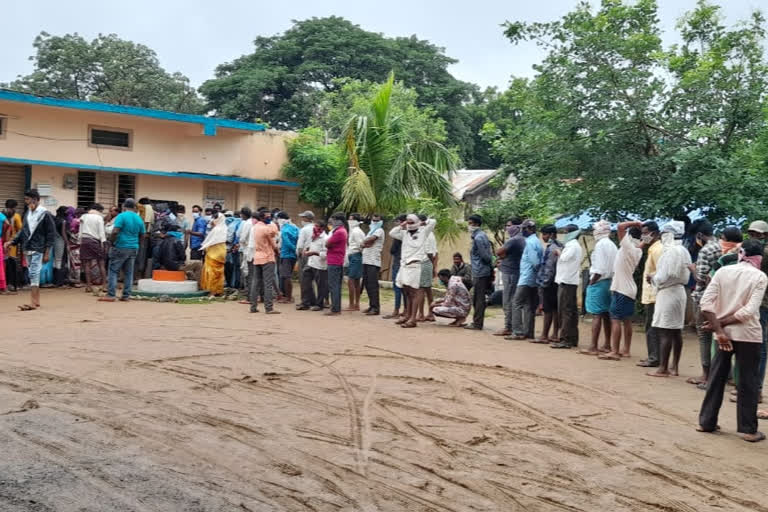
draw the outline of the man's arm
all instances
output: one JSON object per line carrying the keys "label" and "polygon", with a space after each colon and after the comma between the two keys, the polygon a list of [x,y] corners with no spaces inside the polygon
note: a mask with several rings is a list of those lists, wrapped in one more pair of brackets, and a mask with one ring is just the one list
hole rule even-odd
{"label": "man's arm", "polygon": [[402,224],[398,226],[396,226],[390,230],[389,235],[391,237],[394,239],[401,240],[403,239],[403,233],[405,229]]}
{"label": "man's arm", "polygon": [[620,241],[625,237],[626,231],[633,227],[642,228],[642,222],[638,221],[627,221],[625,222],[619,223],[617,227],[618,239]]}
{"label": "man's arm", "polygon": [[489,265],[492,263],[493,254],[491,247],[490,242],[486,236],[481,236],[479,242],[477,239],[474,241],[478,242],[478,248],[481,261]]}

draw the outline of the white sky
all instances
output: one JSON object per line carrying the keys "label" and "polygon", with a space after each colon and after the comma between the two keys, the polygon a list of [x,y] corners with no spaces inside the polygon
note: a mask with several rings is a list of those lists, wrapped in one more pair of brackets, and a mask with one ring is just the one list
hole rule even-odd
{"label": "white sky", "polygon": [[[195,87],[212,76],[215,66],[251,51],[253,38],[258,35],[274,35],[290,27],[291,20],[332,15],[342,16],[368,30],[391,36],[409,36],[413,34],[446,48],[446,54],[460,60],[451,70],[457,78],[486,86],[505,87],[511,76],[531,76],[531,64],[540,61],[541,52],[533,45],[513,46],[503,35],[501,25],[505,20],[548,21],[556,19],[576,5],[579,0],[475,0],[470,2],[454,0],[390,0],[386,2],[373,2],[369,0],[296,0],[269,2],[246,0],[136,0],[120,3],[89,0],[0,0],[3,40],[0,46],[0,82],[6,82],[31,71],[32,63],[27,59],[33,52],[32,43],[36,35],[43,30],[56,35],[77,32],[88,38],[104,33],[115,33],[124,38],[147,45],[156,51],[163,66],[170,72],[179,71],[189,77]],[[695,5],[695,0],[658,0],[667,44],[673,42],[674,25],[681,14]],[[728,24],[745,19],[756,8],[768,8],[768,0],[719,0]]]}

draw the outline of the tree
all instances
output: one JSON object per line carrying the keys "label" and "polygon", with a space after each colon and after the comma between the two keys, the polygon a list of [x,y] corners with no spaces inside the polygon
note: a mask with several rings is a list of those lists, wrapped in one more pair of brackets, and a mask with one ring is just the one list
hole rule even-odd
{"label": "tree", "polygon": [[532,219],[540,226],[554,222],[553,214],[547,202],[543,198],[530,195],[526,195],[507,200],[497,199],[491,199],[484,202],[483,206],[473,212],[483,217],[483,227],[492,234],[497,245],[503,245],[505,238],[505,230],[507,221],[511,218]]}
{"label": "tree", "polygon": [[35,55],[30,58],[35,64],[33,73],[1,86],[23,92],[47,96],[94,101],[190,113],[203,113],[203,104],[187,78],[179,73],[170,74],[161,67],[154,51],[143,45],[124,40],[113,34],[101,35],[89,42],[76,33],[56,37],[42,31],[34,41]]}
{"label": "tree", "polygon": [[263,120],[280,129],[300,129],[308,126],[316,111],[319,97],[325,92],[337,91],[343,83],[337,80],[343,78],[375,82],[393,70],[406,87],[416,90],[419,107],[430,107],[446,122],[449,144],[459,147],[462,155],[471,151],[472,135],[469,131],[469,118],[463,104],[470,99],[471,85],[455,79],[447,69],[455,60],[444,55],[443,49],[416,37],[400,38],[387,38],[380,34],[367,31],[342,18],[333,16],[299,21],[281,35],[256,38],[254,52],[217,67],[215,78],[204,83],[200,89],[218,115],[248,121]]}
{"label": "tree", "polygon": [[391,213],[399,211],[405,204],[408,198],[429,197],[437,200],[446,206],[455,203],[449,178],[460,162],[456,155],[442,144],[432,139],[412,136],[401,119],[391,114],[391,98],[394,87],[394,75],[390,74],[388,81],[383,85],[372,100],[368,114],[353,116],[348,122],[341,139],[346,154],[348,173],[342,191],[342,207],[348,211]]}
{"label": "tree", "polygon": [[655,0],[604,0],[594,13],[585,1],[556,23],[507,23],[505,33],[513,43],[531,39],[549,51],[543,62],[535,67],[537,75],[529,84],[514,84],[505,101],[516,110],[509,123],[487,126],[484,132],[496,152],[518,178],[521,189],[535,185],[548,190],[548,195],[564,212],[575,213],[590,209],[599,215],[620,216],[630,212],[645,216],[676,216],[702,208],[713,221],[740,214],[749,215],[759,209],[765,170],[745,168],[741,150],[764,126],[761,108],[768,84],[762,47],[765,37],[763,16],[753,14],[750,24],[728,31],[719,21],[718,8],[700,0],[695,10],[683,18],[679,26],[684,43],[667,51],[662,48]]}
{"label": "tree", "polygon": [[287,151],[288,161],[283,168],[283,173],[288,177],[296,179],[302,182],[299,194],[299,200],[323,208],[326,219],[334,211],[341,201],[341,192],[345,177],[345,158],[341,147],[336,144],[328,145],[324,143],[324,135],[321,129],[315,128],[309,128],[301,131],[297,137],[287,142]]}

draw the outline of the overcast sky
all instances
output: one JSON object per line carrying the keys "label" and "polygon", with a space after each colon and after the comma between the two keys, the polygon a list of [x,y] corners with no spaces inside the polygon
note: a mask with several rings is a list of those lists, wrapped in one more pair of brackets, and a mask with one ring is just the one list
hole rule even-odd
{"label": "overcast sky", "polygon": [[[1,0],[3,42],[0,46],[0,83],[31,71],[32,41],[41,30],[57,35],[76,32],[88,38],[104,33],[115,33],[124,38],[147,45],[156,51],[163,66],[169,71],[179,71],[188,76],[196,86],[211,77],[216,66],[251,51],[254,36],[278,34],[291,26],[291,20],[332,15],[343,16],[367,30],[384,33],[389,36],[409,36],[414,34],[445,48],[447,55],[460,60],[451,70],[457,78],[486,86],[506,86],[511,76],[531,76],[531,64],[540,60],[541,54],[534,45],[514,46],[503,36],[500,24],[506,20],[547,21],[556,19],[576,5],[578,0],[397,0],[378,2],[362,0],[294,0],[271,2],[251,0],[134,0],[121,3],[86,0]],[[666,33],[666,42],[674,42],[674,25],[681,14],[695,5],[696,0],[659,0],[662,24]],[[747,18],[751,11],[761,6],[768,7],[767,0],[720,0],[727,22],[733,23]]]}

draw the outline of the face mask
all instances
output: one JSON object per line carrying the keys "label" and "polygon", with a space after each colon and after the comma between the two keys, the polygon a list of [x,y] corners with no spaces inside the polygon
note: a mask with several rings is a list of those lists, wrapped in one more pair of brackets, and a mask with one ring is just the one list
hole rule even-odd
{"label": "face mask", "polygon": [[479,229],[479,226],[473,225],[469,225],[468,228],[469,232],[472,233],[473,233]]}
{"label": "face mask", "polygon": [[419,229],[419,225],[415,223],[411,224],[406,224],[406,229],[411,232],[417,231]]}
{"label": "face mask", "polygon": [[277,221],[278,225],[282,227],[283,226],[287,223],[287,219],[278,219]]}
{"label": "face mask", "polygon": [[302,221],[302,226],[304,227],[312,225],[314,225],[314,223],[305,221],[303,223]]}
{"label": "face mask", "polygon": [[652,241],[652,236],[648,234],[646,235],[642,235],[641,238],[641,242],[645,244],[650,244]]}
{"label": "face mask", "polygon": [[643,246],[644,243],[642,239],[634,239],[633,237],[632,242],[634,246],[639,248]]}
{"label": "face mask", "polygon": [[351,229],[357,228],[359,226],[360,222],[356,220],[349,220],[348,222]]}
{"label": "face mask", "polygon": [[379,229],[383,226],[383,221],[375,221],[377,222],[372,222],[370,225],[370,232],[373,232]]}
{"label": "face mask", "polygon": [[332,226],[334,227],[338,227],[343,225],[343,221],[338,219],[334,219],[333,221],[332,219]]}
{"label": "face mask", "polygon": [[212,217],[211,215],[205,215],[204,217],[204,221],[205,220],[209,222],[211,221]]}
{"label": "face mask", "polygon": [[194,219],[198,219],[200,217],[200,213],[198,212],[193,212],[193,217]]}

